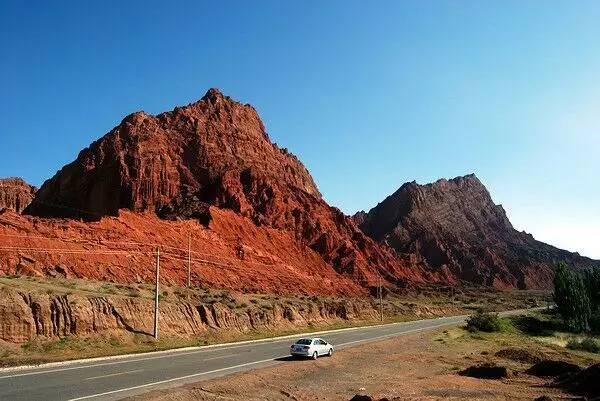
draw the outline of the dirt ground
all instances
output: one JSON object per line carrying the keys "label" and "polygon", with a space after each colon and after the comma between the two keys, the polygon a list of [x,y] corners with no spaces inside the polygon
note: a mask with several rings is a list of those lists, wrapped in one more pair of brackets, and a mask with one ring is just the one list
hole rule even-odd
{"label": "dirt ground", "polygon": [[[375,399],[385,398],[403,400],[530,400],[545,395],[555,399],[573,399],[568,395],[547,385],[549,381],[528,375],[524,371],[532,364],[513,361],[494,356],[497,351],[511,347],[519,347],[549,358],[567,360],[585,365],[594,361],[592,354],[584,356],[515,335],[499,335],[471,334],[459,327],[436,332],[419,333],[339,351],[331,358],[321,358],[317,361],[305,360],[284,362],[275,366],[188,385],[179,388],[155,392],[136,398],[136,400],[207,400],[349,400],[356,394],[370,395]],[[508,378],[497,380],[478,379],[458,375],[459,370],[481,362],[494,362],[508,368]]]}

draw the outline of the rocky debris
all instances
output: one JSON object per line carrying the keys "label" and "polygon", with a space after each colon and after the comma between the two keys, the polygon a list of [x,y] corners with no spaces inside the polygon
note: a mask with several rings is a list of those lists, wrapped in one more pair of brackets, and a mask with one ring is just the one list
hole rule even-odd
{"label": "rocky debris", "polygon": [[506,359],[519,362],[526,363],[535,364],[540,362],[546,357],[543,353],[531,350],[520,348],[504,348],[495,353],[495,356]]}
{"label": "rocky debris", "polygon": [[[391,401],[387,398],[381,398],[377,399],[367,395],[356,394],[356,395],[351,398],[350,401]],[[396,400],[400,401],[400,398],[395,398],[392,400]]]}
{"label": "rocky debris", "polygon": [[535,400],[533,401],[553,401],[553,399],[551,397],[547,396],[542,396],[535,398]]}
{"label": "rocky debris", "polygon": [[197,220],[205,227],[209,227],[210,222],[212,219],[210,212],[210,205],[201,201],[197,195],[183,193],[174,198],[170,203],[160,208],[157,213],[162,219],[171,220],[188,220],[193,219]]}
{"label": "rocky debris", "polygon": [[482,285],[503,288],[550,288],[553,275],[553,265],[556,260],[564,260],[578,268],[600,266],[600,262],[536,241],[531,235],[515,230],[508,219],[502,206],[494,204],[487,190],[474,174],[449,180],[441,179],[432,184],[420,185],[415,182],[406,183],[367,213],[359,212],[353,217],[363,232],[379,242],[391,246],[399,255],[414,254],[433,271],[446,276],[451,280],[463,280]]}
{"label": "rocky debris", "polygon": [[350,401],[374,401],[374,399],[370,396],[357,394],[351,398]]}
{"label": "rocky debris", "polygon": [[573,393],[589,397],[600,397],[600,362],[575,373],[559,383],[559,386]]}
{"label": "rocky debris", "polygon": [[484,379],[500,379],[508,377],[508,372],[506,367],[500,366],[494,364],[488,363],[483,364],[470,366],[464,370],[459,372],[460,375],[477,378]]}
{"label": "rocky debris", "polygon": [[581,367],[575,364],[564,361],[554,360],[542,360],[529,368],[529,369],[525,372],[534,376],[543,377],[554,377],[573,374],[582,371]]}
{"label": "rocky debris", "polygon": [[[105,216],[117,216],[122,208],[140,212],[155,212],[168,219],[200,218],[205,224],[208,218],[204,204],[230,210],[249,219],[259,226],[266,226],[291,233],[299,243],[315,251],[338,272],[351,277],[366,287],[374,285],[380,275],[391,283],[433,281],[439,279],[437,274],[431,274],[409,259],[397,258],[391,250],[380,246],[361,232],[351,219],[324,201],[308,171],[294,155],[272,143],[256,111],[252,106],[239,103],[211,88],[200,101],[155,116],[140,112],[129,115],[117,127],[82,151],[75,161],[65,166],[53,177],[44,183],[25,212],[33,216],[73,218],[97,222]],[[253,238],[241,238],[245,242],[251,242]]]}
{"label": "rocky debris", "polygon": [[8,209],[20,213],[30,204],[36,192],[36,188],[28,184],[20,178],[12,177],[14,178],[6,178],[0,179],[0,209]]}

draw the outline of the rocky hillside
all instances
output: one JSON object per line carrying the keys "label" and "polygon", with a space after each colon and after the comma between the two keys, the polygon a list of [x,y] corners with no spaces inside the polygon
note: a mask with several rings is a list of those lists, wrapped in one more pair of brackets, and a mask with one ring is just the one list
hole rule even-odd
{"label": "rocky hillside", "polygon": [[[106,216],[117,216],[120,209],[142,212],[154,212],[168,220],[194,218],[208,225],[211,220],[211,208],[228,209],[250,220],[260,227],[269,227],[290,233],[300,246],[305,246],[317,252],[327,265],[364,286],[372,285],[380,274],[390,281],[429,281],[437,278],[410,261],[396,258],[392,251],[380,246],[360,231],[351,219],[324,201],[307,170],[295,156],[272,143],[255,109],[249,105],[239,103],[212,88],[197,102],[154,116],[141,112],[131,114],[106,135],[82,151],[75,161],[62,168],[55,176],[44,183],[24,213],[42,217],[63,217],[94,221]],[[284,255],[288,249],[270,249],[271,254]],[[252,243],[253,237],[239,239],[246,243]]]}
{"label": "rocky hillside", "polygon": [[442,272],[450,277],[488,286],[526,288],[546,288],[550,286],[553,275],[552,268],[554,261],[565,260],[579,268],[600,266],[600,261],[595,261],[554,247],[536,240],[529,234],[515,230],[508,219],[502,206],[494,204],[487,190],[474,174],[449,180],[442,179],[432,184],[420,185],[414,182],[404,184],[395,192],[367,213],[359,212],[353,218],[365,233],[374,239],[391,247],[399,254],[414,254],[433,271]]}
{"label": "rocky hillside", "polygon": [[0,179],[0,209],[8,209],[20,213],[30,204],[36,192],[36,188],[28,184],[20,178],[13,177],[11,178],[6,178]]}

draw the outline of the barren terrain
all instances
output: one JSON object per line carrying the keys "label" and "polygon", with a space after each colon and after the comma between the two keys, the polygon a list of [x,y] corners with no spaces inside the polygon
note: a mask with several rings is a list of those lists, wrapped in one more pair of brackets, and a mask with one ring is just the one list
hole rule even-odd
{"label": "barren terrain", "polygon": [[[547,358],[574,362],[584,366],[600,361],[600,356],[569,351],[554,345],[516,334],[472,334],[461,328],[454,328],[435,332],[418,333],[340,351],[331,358],[321,358],[317,361],[307,360],[292,360],[280,362],[276,366],[211,380],[165,391],[157,391],[134,400],[165,400],[176,401],[199,400],[207,401],[228,400],[349,400],[357,394],[368,395],[374,399],[425,400],[530,400],[546,395],[554,399],[572,399],[572,396],[548,385],[552,380],[539,378],[525,373],[532,363],[515,361],[494,355],[501,350],[525,350],[529,353]],[[508,368],[509,374],[507,378],[499,380],[478,379],[459,375],[458,372],[472,365],[484,362],[493,362]]]}

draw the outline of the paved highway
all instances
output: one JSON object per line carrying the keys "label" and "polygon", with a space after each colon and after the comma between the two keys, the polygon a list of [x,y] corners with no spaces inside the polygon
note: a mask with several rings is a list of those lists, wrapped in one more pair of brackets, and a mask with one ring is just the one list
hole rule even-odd
{"label": "paved highway", "polygon": [[[242,343],[175,351],[127,356],[123,358],[98,361],[86,361],[57,366],[8,371],[0,371],[0,399],[13,401],[24,400],[30,401],[37,400],[49,401],[58,400],[115,400],[157,389],[171,387],[280,363],[293,363],[286,360],[289,353],[289,346],[301,336],[269,339],[250,343]],[[465,317],[458,316],[336,331],[317,335],[332,343],[337,350],[362,344],[368,342],[462,323]],[[508,313],[516,313],[524,311],[514,311]]]}

